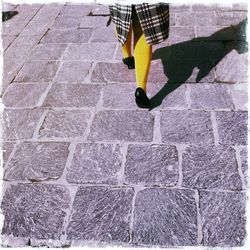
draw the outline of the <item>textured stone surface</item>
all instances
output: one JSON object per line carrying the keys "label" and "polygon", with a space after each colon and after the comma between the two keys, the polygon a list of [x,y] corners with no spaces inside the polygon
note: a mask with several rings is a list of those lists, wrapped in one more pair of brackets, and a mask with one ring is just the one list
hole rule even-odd
{"label": "textured stone surface", "polygon": [[95,15],[110,15],[110,12],[108,6],[109,5],[105,5],[99,4],[93,8],[92,9],[92,14]]}
{"label": "textured stone surface", "polygon": [[80,24],[80,28],[91,28],[102,27],[106,27],[107,22],[109,19],[108,17],[100,16],[89,16],[87,17],[83,17]]}
{"label": "textured stone surface", "polygon": [[177,13],[175,17],[176,19],[176,25],[179,26],[212,26],[217,24],[217,21],[216,16],[214,12],[205,12],[205,11],[201,13],[197,12],[196,13],[190,12],[185,12]]}
{"label": "textured stone surface", "polygon": [[133,190],[129,188],[94,187],[79,187],[73,206],[73,212],[67,231],[67,238],[73,240],[90,240],[100,242],[129,242],[129,223],[132,206]]}
{"label": "textured stone surface", "polygon": [[106,28],[98,28],[93,32],[93,36],[92,36],[90,41],[93,42],[117,42],[117,39],[115,34],[115,30],[108,27],[109,28],[104,27]]}
{"label": "textured stone surface", "polygon": [[4,175],[4,180],[28,181],[38,181],[52,179],[57,179],[61,176],[64,169],[68,154],[69,143],[53,142],[46,142],[42,143],[38,142],[25,142],[18,145],[14,155],[7,166]]}
{"label": "textured stone surface", "polygon": [[165,83],[167,82],[167,78],[165,74],[164,75],[164,71],[163,67],[162,62],[153,62],[150,67],[150,69],[148,77],[148,82],[152,82],[153,84],[158,83]]}
{"label": "textured stone surface", "polygon": [[63,62],[63,63],[55,78],[55,81],[66,82],[81,82],[84,80],[88,73],[90,69],[91,65],[92,64],[88,62],[76,61],[65,61],[67,62]]}
{"label": "textured stone surface", "polygon": [[139,192],[136,197],[134,215],[133,227],[134,235],[133,242],[137,244],[168,246],[191,246],[197,244],[197,229],[196,206],[194,196],[194,192],[189,190],[181,190],[161,189],[153,188],[151,189],[147,189]]}
{"label": "textured stone surface", "polygon": [[3,50],[6,50],[13,41],[15,40],[16,36],[2,36],[2,44]]}
{"label": "textured stone surface", "polygon": [[55,21],[53,25],[53,28],[58,29],[74,29],[79,28],[81,21],[81,17],[75,16],[76,17],[68,16],[70,17],[64,16],[58,16]]}
{"label": "textured stone surface", "polygon": [[55,61],[29,61],[31,62],[27,62],[18,74],[16,78],[15,79],[16,82],[43,82],[47,82],[52,81],[54,77],[59,66],[59,62]]}
{"label": "textured stone surface", "polygon": [[2,211],[5,217],[2,233],[3,236],[8,235],[12,235],[16,237],[24,237],[36,239],[54,239],[59,240],[63,232],[63,226],[66,214],[66,210],[69,209],[69,205],[70,199],[69,194],[65,187],[62,186],[42,184],[44,185],[17,184],[16,186],[12,185],[6,191],[2,201]]}
{"label": "textured stone surface", "polygon": [[143,145],[129,145],[126,160],[125,178],[126,176],[125,182],[130,184],[151,185],[165,185],[172,186],[177,184],[178,178],[178,155],[177,150],[174,146],[164,145],[149,145],[151,146]]}
{"label": "textured stone surface", "polygon": [[109,83],[122,83],[135,82],[135,72],[132,70],[128,70],[127,66],[122,63],[113,63],[99,62],[95,67],[91,76],[91,81],[100,83],[104,82]]}
{"label": "textured stone surface", "polygon": [[79,16],[86,16],[90,14],[91,12],[92,6],[90,5],[85,4],[83,5],[77,4],[79,5],[68,5],[64,6],[64,7],[61,12],[60,15],[67,16],[74,16],[72,17]]}
{"label": "textured stone surface", "polygon": [[215,189],[234,190],[238,190],[242,189],[241,180],[238,171],[237,162],[234,148],[223,146],[208,146],[204,147],[198,146],[190,146],[184,151],[183,156],[182,162],[183,182],[181,186],[196,189]]}
{"label": "textured stone surface", "polygon": [[191,103],[190,107],[196,109],[196,108],[201,109],[220,109],[224,108],[233,109],[234,105],[233,104],[232,98],[226,85],[217,84],[211,86],[207,84],[195,84],[197,85],[190,86],[190,95]]}
{"label": "textured stone surface", "polygon": [[205,111],[172,111],[168,111],[162,112],[161,124],[162,140],[163,142],[178,143],[205,144],[209,144],[213,143],[213,135],[212,126],[210,118],[210,113]]}
{"label": "textured stone surface", "polygon": [[1,142],[0,144],[0,148],[1,150],[0,151],[2,155],[3,169],[5,166],[5,164],[8,160],[12,151],[13,151],[15,144],[16,143],[10,142]]}
{"label": "textured stone surface", "polygon": [[246,198],[244,193],[225,193],[221,192],[215,193],[211,192],[200,192],[200,203],[201,213],[203,228],[203,240],[205,246],[216,247],[230,247],[243,246],[246,235],[246,216],[245,214]]}
{"label": "textured stone surface", "polygon": [[71,183],[96,183],[117,184],[118,172],[120,170],[122,162],[122,157],[121,150],[119,145],[103,144],[78,144],[74,153],[74,157],[68,170],[67,181]]}
{"label": "textured stone surface", "polygon": [[100,86],[96,85],[95,86],[91,85],[75,84],[57,84],[53,85],[48,94],[44,102],[43,106],[50,107],[94,107],[97,103],[100,97]]}
{"label": "textured stone surface", "polygon": [[240,152],[241,164],[241,169],[243,174],[244,182],[247,187],[249,186],[249,177],[248,170],[249,172],[248,167],[248,154],[247,147],[243,148],[242,148]]}
{"label": "textured stone surface", "polygon": [[38,36],[42,37],[48,30],[50,26],[49,23],[45,23],[37,22],[31,21],[33,22],[29,22],[27,26],[24,29],[20,35],[21,36]]}
{"label": "textured stone surface", "polygon": [[104,141],[102,140],[110,141],[114,141],[118,140],[123,141],[139,141],[150,142],[153,138],[153,134],[154,116],[146,111],[99,111],[95,116],[91,127],[91,131],[89,136],[89,140]]}
{"label": "textured stone surface", "polygon": [[234,104],[236,109],[243,110],[248,110],[248,84],[232,84],[234,85],[229,85],[229,87],[233,100]]}
{"label": "textured stone surface", "polygon": [[88,41],[90,38],[93,31],[89,29],[68,29],[64,30],[56,29],[51,29],[46,35],[42,41],[44,43],[83,43],[88,42]]}
{"label": "textured stone surface", "polygon": [[174,26],[172,26],[170,30],[169,31],[169,35],[168,42],[177,43],[190,40],[194,38],[195,36],[195,32],[193,27]]}
{"label": "textured stone surface", "polygon": [[235,111],[228,112],[224,111],[226,112],[220,111],[222,112],[216,112],[216,118],[218,126],[219,140],[220,144],[242,145],[246,145],[247,143],[247,112],[243,111],[233,112]]}
{"label": "textured stone surface", "polygon": [[34,109],[30,110],[26,109],[5,109],[3,112],[3,138],[4,140],[13,139],[25,139],[32,138],[34,132],[36,128],[37,124],[43,113],[43,110],[39,109]]}
{"label": "textured stone surface", "polygon": [[88,111],[74,110],[67,110],[55,111],[53,110],[48,112],[42,125],[39,131],[39,133],[40,137],[44,138],[45,137],[53,138],[60,137],[65,138],[69,137],[84,136],[88,121],[90,117],[90,112]]}
{"label": "textured stone surface", "polygon": [[247,12],[224,12],[222,13],[217,13],[217,21],[218,25],[225,25],[223,26],[235,25],[239,23],[246,18],[247,18]]}
{"label": "textured stone surface", "polygon": [[49,85],[45,83],[41,84],[31,83],[29,83],[25,84],[10,84],[3,96],[2,103],[7,107],[33,107],[37,105],[41,96],[45,91],[48,86]]}
{"label": "textured stone surface", "polygon": [[108,60],[112,59],[114,52],[116,44],[108,43],[95,43],[91,44],[71,44],[67,50],[64,56],[65,61],[66,60]]}

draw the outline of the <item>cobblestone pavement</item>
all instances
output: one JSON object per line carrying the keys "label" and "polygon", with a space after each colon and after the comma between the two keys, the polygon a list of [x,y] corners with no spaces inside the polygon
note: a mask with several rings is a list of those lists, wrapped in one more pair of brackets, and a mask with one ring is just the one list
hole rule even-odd
{"label": "cobblestone pavement", "polygon": [[4,246],[84,246],[88,245],[159,246],[163,247],[182,246],[243,246],[246,235],[246,220],[245,215],[247,176],[247,51],[244,32],[247,7],[239,3],[230,6],[212,5],[170,5],[170,36],[168,40],[154,47],[153,61],[149,77],[148,89],[154,108],[150,111],[137,108],[134,100],[135,82],[134,71],[127,69],[121,62],[122,55],[115,34],[113,25],[106,27],[108,7],[92,3],[83,5],[63,4],[37,5],[5,5],[6,10],[18,10],[18,15],[3,23],[4,72],[1,95],[5,108],[3,115],[3,173],[4,183],[2,205],[2,212],[5,216],[2,234]]}

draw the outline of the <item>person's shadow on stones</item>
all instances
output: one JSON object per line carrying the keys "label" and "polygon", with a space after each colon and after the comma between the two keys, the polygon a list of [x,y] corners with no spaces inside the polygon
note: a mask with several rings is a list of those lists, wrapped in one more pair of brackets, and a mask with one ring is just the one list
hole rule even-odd
{"label": "person's shadow on stones", "polygon": [[246,30],[247,18],[237,25],[231,26],[220,30],[208,37],[201,37],[193,39],[189,41],[176,44],[158,49],[153,53],[152,60],[161,59],[166,77],[169,79],[164,86],[156,95],[151,98],[151,110],[161,104],[164,98],[187,80],[192,74],[195,67],[199,69],[196,79],[197,83],[203,78],[208,75],[211,70],[229,53],[234,49],[240,54],[248,52],[248,46],[246,40]]}

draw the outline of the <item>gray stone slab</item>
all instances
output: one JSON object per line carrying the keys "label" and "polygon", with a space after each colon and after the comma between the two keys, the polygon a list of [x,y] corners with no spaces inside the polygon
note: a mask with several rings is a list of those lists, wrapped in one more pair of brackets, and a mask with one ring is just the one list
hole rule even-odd
{"label": "gray stone slab", "polygon": [[118,188],[104,187],[98,186],[100,187],[80,187],[77,192],[73,207],[73,212],[67,230],[67,239],[74,240],[85,240],[97,242],[120,243],[129,241],[129,225],[132,206],[133,190],[130,188]]}
{"label": "gray stone slab", "polygon": [[109,19],[109,17],[101,16],[87,16],[83,17],[80,24],[80,28],[91,28],[104,27],[102,28],[106,27],[107,22]]}
{"label": "gray stone slab", "polygon": [[177,184],[178,180],[178,155],[177,150],[175,146],[167,145],[129,145],[128,152],[126,157],[125,174],[125,182],[129,184],[146,185],[160,185],[173,186]]}
{"label": "gray stone slab", "polygon": [[121,167],[122,161],[122,155],[120,146],[117,144],[96,144],[78,144],[74,153],[72,161],[67,173],[67,181],[70,183],[84,183],[107,184],[118,184],[118,173]]}
{"label": "gray stone slab", "polygon": [[240,150],[241,165],[241,169],[243,174],[244,182],[247,188],[249,186],[249,182],[248,165],[248,154],[247,147],[245,147]]}
{"label": "gray stone slab", "polygon": [[71,44],[67,50],[64,56],[64,60],[111,60],[113,56],[116,45],[117,44],[107,43],[92,43],[88,44]]}
{"label": "gray stone slab", "polygon": [[70,143],[58,142],[25,142],[18,145],[14,155],[6,167],[4,174],[4,179],[10,181],[40,181],[60,178],[63,172],[69,152],[68,148]]}
{"label": "gray stone slab", "polygon": [[190,110],[186,111],[178,111],[171,110],[162,112],[161,122],[161,126],[162,140],[164,142],[172,143],[205,144],[211,144],[214,140],[213,135],[212,124],[210,118],[210,113],[205,111],[194,111]]}
{"label": "gray stone slab", "polygon": [[204,3],[200,4],[193,4],[191,5],[192,11],[196,12],[199,11],[216,11],[218,7],[218,4],[212,3]]}
{"label": "gray stone slab", "polygon": [[64,6],[64,7],[60,13],[60,15],[65,16],[74,16],[72,17],[81,16],[86,16],[90,14],[92,9],[92,7],[91,5],[83,4],[77,4],[73,5],[68,5]]}
{"label": "gray stone slab", "polygon": [[3,112],[3,139],[5,140],[12,139],[16,140],[17,139],[25,139],[32,138],[34,132],[36,128],[37,124],[43,113],[43,110],[39,109],[5,109]]}
{"label": "gray stone slab", "polygon": [[103,28],[98,28],[93,32],[93,36],[91,38],[90,42],[117,42],[117,38],[115,34],[115,30],[109,27],[101,27]]}
{"label": "gray stone slab", "polygon": [[[206,37],[207,40],[215,41],[216,40],[214,39],[223,41],[224,40],[232,40],[232,36],[233,38],[235,35],[233,28],[229,29],[228,26],[220,26],[216,25],[214,26],[209,26],[204,29],[204,27],[202,26],[197,26],[196,29],[196,37]],[[220,32],[220,35],[216,37],[212,35],[217,32]]]}
{"label": "gray stone slab", "polygon": [[82,136],[85,134],[86,126],[87,128],[88,121],[90,118],[90,112],[88,111],[74,110],[67,110],[55,111],[53,110],[48,112],[42,125],[39,131],[39,137],[42,138],[55,138],[60,137],[64,138]]}
{"label": "gray stone slab", "polygon": [[42,43],[87,43],[90,38],[93,31],[90,29],[69,29],[65,30],[55,29],[50,29],[48,33],[45,36],[42,41]]}
{"label": "gray stone slab", "polygon": [[52,26],[55,29],[76,29],[80,27],[81,19],[83,19],[79,16],[58,16]]}
{"label": "gray stone slab", "polygon": [[189,86],[190,90],[190,97],[191,101],[190,106],[193,109],[222,109],[224,108],[233,109],[234,107],[233,103],[232,98],[226,85],[218,84],[213,85],[209,84],[194,84],[196,85],[191,85]]}
{"label": "gray stone slab", "polygon": [[182,186],[185,187],[195,189],[210,189],[233,190],[238,190],[242,189],[242,185],[238,170],[237,162],[234,148],[218,145],[220,146],[208,146],[190,146],[186,148],[183,154],[182,166],[183,180]]}
{"label": "gray stone slab", "polygon": [[167,77],[164,73],[164,67],[161,61],[153,61],[150,66],[149,74],[148,75],[148,82],[157,83],[166,83],[167,81]]}
{"label": "gray stone slab", "polygon": [[42,37],[48,30],[50,26],[50,23],[43,23],[39,22],[31,21],[25,27],[21,33],[20,36],[26,36],[24,37],[31,36],[40,36],[42,39]]}
{"label": "gray stone slab", "polygon": [[59,60],[62,55],[66,49],[68,45],[66,44],[59,44],[55,43],[57,44],[40,44],[33,50],[29,60]]}
{"label": "gray stone slab", "polygon": [[14,83],[9,85],[4,94],[3,97],[2,101],[6,108],[7,107],[32,107],[37,106],[40,99],[43,94],[48,86],[49,85],[45,83],[41,84],[34,83],[20,84]]}
{"label": "gray stone slab", "polygon": [[57,61],[28,61],[23,67],[18,74],[15,79],[16,82],[47,82],[52,81],[59,67],[59,62]]}
{"label": "gray stone slab", "polygon": [[170,13],[173,12],[178,12],[189,11],[191,8],[189,4],[184,4],[172,3],[174,4],[170,4],[169,7]]}
{"label": "gray stone slab", "polygon": [[226,26],[235,25],[236,25],[246,18],[247,18],[247,12],[225,12],[221,13],[217,13],[217,19],[218,25]]}
{"label": "gray stone slab", "polygon": [[91,63],[87,62],[79,61],[64,61],[61,66],[54,80],[56,81],[63,82],[70,82],[68,83],[77,82],[82,82],[88,74],[91,67]]}
{"label": "gray stone slab", "polygon": [[169,37],[167,41],[173,43],[178,43],[191,40],[191,39],[195,38],[195,34],[194,27],[190,27],[176,26],[172,26],[170,30],[169,31]]}
{"label": "gray stone slab", "polygon": [[110,13],[108,6],[109,5],[106,5],[98,4],[96,7],[92,8],[92,14],[95,15],[109,15]]}
{"label": "gray stone slab", "polygon": [[4,52],[16,38],[16,36],[9,36],[5,35],[7,36],[2,36],[2,45]]}
{"label": "gray stone slab", "polygon": [[133,242],[139,245],[142,244],[152,246],[193,246],[197,245],[197,222],[196,205],[194,197],[194,192],[189,190],[168,189],[160,188],[161,189],[154,188],[141,191],[137,194],[135,202],[133,226],[134,235],[133,238]]}
{"label": "gray stone slab", "polygon": [[18,184],[16,185],[11,185],[5,193],[2,202],[2,210],[4,217],[5,215],[2,235],[5,236],[12,235],[15,237],[37,239],[50,239],[59,240],[63,233],[63,227],[66,213],[69,208],[70,197],[68,192],[65,187],[57,185],[41,184],[32,185],[30,184]]}
{"label": "gray stone slab", "polygon": [[105,83],[122,83],[135,82],[135,71],[133,70],[128,70],[127,66],[122,63],[121,63],[120,63],[98,62],[100,63],[97,63],[93,71],[91,76],[91,80],[92,82]]}
{"label": "gray stone slab", "polygon": [[100,90],[101,90],[100,86],[96,85],[95,86],[91,85],[77,84],[54,84],[50,90],[43,104],[43,106],[48,107],[95,107],[100,97]]}
{"label": "gray stone slab", "polygon": [[246,216],[245,212],[246,202],[246,198],[244,193],[226,192],[200,192],[200,204],[202,224],[203,237],[203,241],[205,246],[214,247],[235,247],[244,245],[244,241],[246,237]]}
{"label": "gray stone slab", "polygon": [[148,142],[152,141],[153,137],[154,116],[147,111],[139,111],[100,111],[96,114],[92,123],[90,134],[88,139],[92,141],[118,141],[129,141]]}
{"label": "gray stone slab", "polygon": [[235,108],[239,110],[243,110],[247,111],[248,109],[248,84],[233,84],[228,86],[232,96]]}
{"label": "gray stone slab", "polygon": [[248,116],[247,112],[243,111],[239,111],[237,112],[233,111],[229,112],[223,111],[219,111],[221,112],[216,112],[216,119],[218,126],[219,139],[219,143],[223,144],[240,145],[246,145],[247,143],[247,122]]}
{"label": "gray stone slab", "polygon": [[2,155],[3,169],[5,166],[5,165],[9,158],[14,148],[15,144],[14,142],[1,142],[0,146],[1,150],[0,151]]}

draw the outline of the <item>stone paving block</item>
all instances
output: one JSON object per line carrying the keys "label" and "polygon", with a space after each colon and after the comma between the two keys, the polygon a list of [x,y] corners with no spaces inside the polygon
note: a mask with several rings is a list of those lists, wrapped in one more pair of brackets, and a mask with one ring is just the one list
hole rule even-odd
{"label": "stone paving block", "polygon": [[215,25],[217,26],[209,26],[204,29],[204,27],[202,26],[197,26],[196,29],[196,38],[205,37],[207,41],[219,41],[232,40],[235,36],[235,31],[231,28],[227,26],[221,26]]}
{"label": "stone paving block", "polygon": [[118,173],[121,167],[122,161],[122,155],[120,146],[117,144],[96,144],[78,144],[74,153],[72,161],[67,173],[67,181],[70,183],[91,183],[98,184],[96,183],[105,184],[118,184]]}
{"label": "stone paving block", "polygon": [[197,245],[197,222],[196,205],[194,197],[194,192],[190,190],[185,190],[157,188],[152,188],[138,192],[135,202],[133,226],[134,235],[133,240],[134,243],[139,245],[141,244],[153,246],[193,246]]}
{"label": "stone paving block", "polygon": [[243,20],[247,18],[247,12],[225,12],[221,13],[217,13],[217,24],[220,25],[225,26],[236,25],[242,21]]}
{"label": "stone paving block", "polygon": [[43,106],[48,107],[95,107],[100,97],[100,90],[101,90],[100,86],[96,85],[95,86],[91,85],[79,84],[54,84],[50,90],[43,104]]}
{"label": "stone paving block", "polygon": [[202,13],[198,12],[186,12],[176,13],[175,17],[176,19],[176,25],[179,26],[212,26],[217,24],[217,20],[216,17],[215,12],[210,12],[212,11],[207,12],[203,11]]}
{"label": "stone paving block", "polygon": [[50,239],[59,240],[63,233],[63,226],[66,215],[66,212],[69,208],[70,197],[68,192],[65,187],[57,185],[43,184],[18,184],[16,185],[11,185],[5,193],[2,202],[2,210],[5,217],[2,234],[4,236],[12,235],[15,237],[37,239]]}
{"label": "stone paving block", "polygon": [[20,139],[25,139],[32,138],[34,132],[36,128],[37,124],[43,113],[43,110],[39,109],[9,109],[5,109],[3,112],[3,138],[4,140],[15,139],[13,140]]}
{"label": "stone paving block", "polygon": [[240,3],[233,3],[233,5],[232,9],[238,11],[247,11],[248,10],[248,6],[247,2],[242,2]]}
{"label": "stone paving block", "polygon": [[245,214],[246,198],[244,193],[226,192],[200,192],[200,204],[203,233],[203,241],[205,246],[214,247],[232,247],[243,246],[246,235],[246,216]]}
{"label": "stone paving block", "polygon": [[[213,67],[209,61],[206,62],[202,60],[186,60],[188,61],[183,60],[182,63],[183,66],[186,62],[186,65],[192,65],[196,66],[192,69],[192,72],[188,79],[185,80],[186,83],[215,83],[215,71]],[[183,69],[184,73],[186,69],[184,65],[184,68],[181,68],[180,66],[180,70]]]}
{"label": "stone paving block", "polygon": [[90,135],[89,135],[88,139],[92,141],[118,141],[116,140],[125,141],[129,141],[148,142],[152,141],[153,137],[154,116],[146,111],[139,111],[100,111],[96,114],[92,123]]}
{"label": "stone paving block", "polygon": [[60,13],[60,15],[65,16],[74,16],[72,17],[81,16],[86,16],[90,14],[93,6],[85,4],[84,5],[80,4],[77,5],[68,5],[64,6],[64,7]]}
{"label": "stone paving block", "polygon": [[10,11],[14,10],[17,6],[18,5],[14,4],[3,2],[2,5],[2,11]]}
{"label": "stone paving block", "polygon": [[64,16],[58,16],[53,24],[53,29],[76,29],[80,27],[81,19],[83,19],[79,16],[68,16],[70,17]]}
{"label": "stone paving block", "polygon": [[115,243],[129,242],[129,223],[132,207],[133,189],[129,188],[118,188],[104,187],[98,186],[100,187],[79,187],[73,205],[73,213],[67,229],[67,239],[74,240],[85,240],[99,242],[110,242],[108,243],[117,242]]}
{"label": "stone paving block", "polygon": [[185,111],[170,110],[162,112],[161,123],[162,142],[175,143],[210,144],[214,141],[213,135],[212,124],[210,118],[210,112],[202,111],[195,111],[191,110]]}
{"label": "stone paving block", "polygon": [[170,14],[172,12],[180,12],[187,11],[191,10],[191,8],[189,4],[180,4],[172,3],[174,4],[170,4],[169,6],[169,10]]}
{"label": "stone paving block", "polygon": [[203,11],[201,12],[208,11],[216,11],[218,8],[218,4],[212,3],[204,3],[200,4],[192,4],[191,7],[193,12],[194,12]]}
{"label": "stone paving block", "polygon": [[87,62],[79,61],[64,61],[61,66],[54,80],[56,81],[63,82],[71,83],[74,82],[82,82],[88,74],[91,67],[91,63]]}
{"label": "stone paving block", "polygon": [[214,85],[208,84],[197,84],[189,86],[190,90],[190,96],[191,102],[190,107],[193,109],[222,109],[224,108],[233,109],[234,107],[233,103],[232,98],[226,85],[218,84]]}
{"label": "stone paving block", "polygon": [[106,25],[109,19],[109,17],[101,16],[86,16],[81,19],[80,28],[94,28],[101,27],[99,28],[103,27],[102,28],[106,27]]}
{"label": "stone paving block", "polygon": [[100,63],[97,63],[93,71],[91,76],[91,80],[92,82],[105,83],[122,83],[135,82],[135,71],[133,70],[128,70],[127,66],[122,63],[98,62]]}
{"label": "stone paving block", "polygon": [[190,27],[176,26],[172,26],[170,30],[169,31],[169,35],[168,42],[174,43],[178,43],[191,40],[191,39],[195,38],[195,34],[194,27]]}
{"label": "stone paving block", "polygon": [[14,142],[1,142],[0,147],[1,151],[0,149],[2,155],[3,169],[5,168],[5,165],[9,158],[14,148],[15,144]]}
{"label": "stone paving block", "polygon": [[62,55],[66,49],[68,45],[66,44],[59,44],[55,43],[57,44],[40,44],[37,46],[36,46],[31,55],[29,59],[30,60],[59,60]]}
{"label": "stone paving block", "polygon": [[216,76],[216,80],[217,82],[238,83],[244,83],[248,82],[248,67],[247,54],[243,54],[239,55],[235,50],[233,50],[222,59],[217,65],[215,69]]}
{"label": "stone paving block", "polygon": [[205,147],[197,146],[190,146],[186,148],[183,154],[182,166],[183,178],[183,182],[181,186],[194,189],[210,189],[233,190],[238,190],[242,189],[242,185],[238,170],[236,157],[234,148],[222,146],[214,146],[210,145]]}
{"label": "stone paving block", "polygon": [[2,36],[2,46],[4,52],[16,38],[16,36]]}
{"label": "stone paving block", "polygon": [[57,61],[28,61],[20,71],[16,77],[15,80],[17,82],[47,82],[52,81],[59,67],[59,62]]}
{"label": "stone paving block", "polygon": [[178,155],[177,150],[175,146],[167,145],[129,145],[126,159],[125,172],[125,182],[129,184],[144,185],[160,185],[173,186],[177,184],[178,180]]}
{"label": "stone paving block", "polygon": [[33,20],[33,22],[29,22],[27,26],[25,26],[25,27],[21,33],[20,36],[38,36],[42,37],[48,30],[50,26],[49,23],[34,22]]}
{"label": "stone paving block", "polygon": [[248,107],[248,84],[233,84],[228,86],[230,90],[233,100],[234,104],[236,109],[243,110],[247,111]]}
{"label": "stone paving block", "polygon": [[95,29],[95,30],[92,37],[91,38],[90,42],[117,42],[117,37],[116,39],[115,31],[114,29],[105,27],[106,28],[99,28]]}
{"label": "stone paving block", "polygon": [[108,5],[104,5],[98,4],[97,6],[92,9],[92,14],[95,15],[110,15],[110,13]]}
{"label": "stone paving block", "polygon": [[85,133],[88,121],[90,117],[90,112],[88,111],[76,110],[63,110],[59,111],[51,110],[53,111],[49,111],[39,131],[39,137],[42,138],[54,138],[61,137],[63,138],[83,136]]}
{"label": "stone paving block", "polygon": [[25,142],[18,145],[14,155],[6,167],[4,175],[4,180],[13,181],[40,181],[60,178],[63,172],[68,155],[69,149],[68,151],[69,143],[59,142]]}
{"label": "stone paving block", "polygon": [[247,122],[248,112],[244,111],[233,111],[229,112],[225,111],[219,111],[221,112],[216,112],[216,119],[218,127],[219,139],[219,143],[223,144],[236,145],[246,145],[247,143]]}
{"label": "stone paving block", "polygon": [[247,188],[249,186],[249,182],[248,165],[248,154],[247,147],[245,147],[240,150],[241,163],[241,167],[244,179],[244,182]]}
{"label": "stone paving block", "polygon": [[32,107],[37,106],[38,102],[48,86],[49,85],[44,83],[42,84],[32,83],[28,83],[26,84],[10,84],[3,96],[3,97],[2,101],[6,108],[7,107]]}
{"label": "stone paving block", "polygon": [[163,62],[157,61],[153,61],[150,67],[150,69],[148,77],[148,82],[157,83],[165,83],[167,82],[167,78],[165,74],[164,73],[164,67],[162,63]]}
{"label": "stone paving block", "polygon": [[66,60],[111,60],[113,56],[116,45],[117,44],[107,43],[93,43],[91,44],[71,44],[67,50],[65,54],[63,59]]}
{"label": "stone paving block", "polygon": [[93,31],[89,29],[69,29],[65,30],[55,29],[51,29],[45,36],[43,40],[42,39],[42,43],[87,43],[90,38]]}

